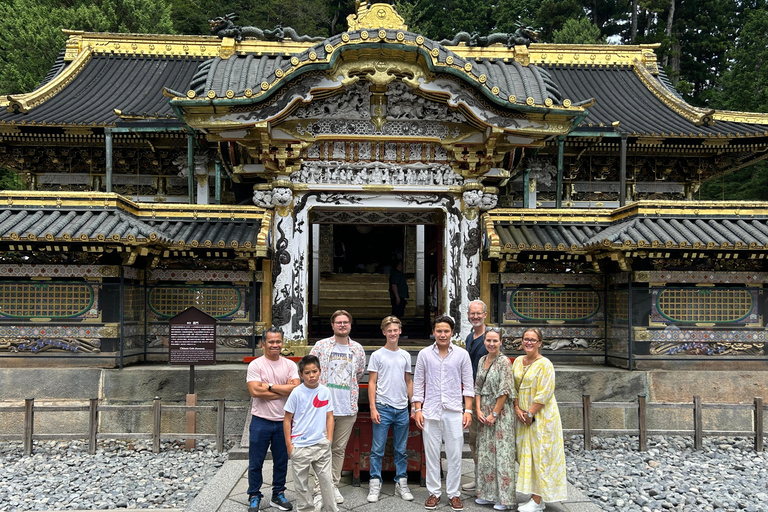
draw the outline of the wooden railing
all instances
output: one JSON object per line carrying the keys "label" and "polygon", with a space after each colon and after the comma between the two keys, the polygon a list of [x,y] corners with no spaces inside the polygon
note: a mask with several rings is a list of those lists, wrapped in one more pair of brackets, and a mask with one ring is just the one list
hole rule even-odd
{"label": "wooden railing", "polygon": [[[582,409],[582,429],[563,429],[564,434],[584,434],[584,450],[591,450],[592,435],[608,436],[637,435],[639,439],[639,449],[646,452],[648,436],[665,435],[693,436],[695,450],[703,449],[703,436],[733,436],[754,438],[754,447],[757,452],[763,452],[764,424],[764,411],[768,408],[761,397],[756,397],[752,404],[702,403],[700,396],[694,396],[692,403],[671,403],[661,402],[647,403],[645,396],[638,396],[637,402],[591,402],[590,395],[584,395],[581,402],[559,402],[560,409]],[[132,405],[101,405],[98,399],[91,399],[88,406],[56,405],[35,405],[34,399],[27,399],[23,406],[0,406],[0,413],[24,413],[24,434],[0,434],[1,440],[23,440],[24,455],[32,455],[33,440],[83,439],[87,435],[76,433],[34,434],[35,413],[43,412],[89,412],[88,437],[89,454],[95,454],[98,439],[152,439],[154,453],[160,452],[160,437],[175,439],[216,439],[217,450],[222,451],[226,439],[238,439],[241,434],[225,435],[225,415],[227,411],[246,410],[248,405],[228,406],[224,400],[217,400],[216,405],[206,406],[172,405],[162,405],[160,398],[155,397],[152,404]],[[216,432],[209,434],[161,432],[161,421],[162,411],[175,411],[191,412],[213,411],[217,413]],[[152,411],[152,431],[147,433],[98,432],[98,416],[100,412]],[[753,411],[754,430],[704,430],[703,425],[703,413],[705,409]],[[633,409],[637,411],[638,427],[634,429],[592,429],[591,417],[593,409]],[[647,429],[647,412],[654,409],[666,409],[687,410],[692,412],[693,428],[683,430]]]}
{"label": "wooden railing", "polygon": [[[764,412],[768,407],[765,406],[761,397],[755,397],[752,404],[702,403],[700,396],[693,396],[693,403],[671,403],[661,402],[647,403],[645,396],[639,395],[637,402],[591,402],[589,395],[584,395],[581,402],[564,402],[558,404],[560,408],[572,408],[581,409],[583,425],[581,429],[563,429],[564,434],[584,434],[584,450],[591,450],[591,438],[593,434],[605,436],[622,435],[638,435],[640,451],[647,451],[647,436],[652,435],[671,435],[688,436],[693,435],[695,449],[700,451],[703,447],[703,436],[726,436],[753,437],[755,450],[759,453],[763,451],[764,426],[763,422]],[[703,409],[712,409],[745,410],[753,412],[754,430],[747,431],[739,430],[703,430]],[[690,410],[693,414],[693,430],[675,430],[647,429],[647,413],[648,409],[671,409]],[[637,409],[638,429],[593,429],[591,425],[591,411],[598,408],[611,409]]]}
{"label": "wooden railing", "polygon": [[[249,409],[249,406],[227,406],[224,399],[217,401],[214,406],[162,405],[160,397],[155,397],[152,404],[128,405],[110,405],[100,404],[98,398],[90,399],[89,405],[76,406],[70,405],[35,405],[34,399],[26,399],[23,406],[0,406],[0,413],[24,413],[24,425],[23,434],[0,434],[1,440],[23,440],[24,455],[32,455],[33,440],[88,439],[88,452],[92,455],[96,453],[98,439],[152,439],[152,451],[156,453],[160,451],[161,438],[193,440],[200,439],[215,439],[217,450],[222,451],[226,439],[239,438],[241,434],[226,436],[225,431],[225,414],[229,411]],[[215,433],[175,433],[161,432],[161,419],[163,411],[175,411],[194,412],[213,411],[217,413]],[[85,412],[89,412],[88,434],[76,433],[34,434],[35,414],[43,412]],[[152,431],[148,433],[136,432],[127,433],[121,432],[99,432],[98,413],[124,411],[152,412]]]}

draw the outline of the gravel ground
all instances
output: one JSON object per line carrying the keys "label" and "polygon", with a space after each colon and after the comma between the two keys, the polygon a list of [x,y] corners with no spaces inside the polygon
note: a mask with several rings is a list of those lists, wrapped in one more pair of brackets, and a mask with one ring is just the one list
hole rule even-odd
{"label": "gravel ground", "polygon": [[0,511],[87,510],[126,508],[183,508],[190,503],[226,460],[226,453],[216,452],[215,443],[198,440],[196,450],[186,452],[181,442],[166,442],[161,444],[160,454],[151,453],[151,444],[143,441],[102,440],[95,455],[88,455],[87,443],[80,441],[63,441],[35,442],[33,456],[23,458],[23,448],[21,442],[0,442]]}
{"label": "gravel ground", "polygon": [[[567,475],[569,480],[605,510],[625,512],[716,511],[768,512],[768,453],[755,453],[752,439],[709,437],[704,439],[704,451],[694,451],[691,437],[649,437],[647,452],[639,452],[637,437],[593,438],[591,452],[582,451],[583,437],[573,436],[566,439]],[[185,508],[226,461],[226,453],[216,453],[213,443],[198,440],[198,449],[187,453],[180,442],[163,443],[160,454],[153,454],[148,443],[114,440],[100,442],[98,453],[89,457],[85,442],[36,442],[33,456],[23,458],[21,442],[0,442],[0,511],[75,510],[130,508]]]}
{"label": "gravel ground", "polygon": [[639,452],[638,437],[592,438],[593,451],[582,451],[583,436],[574,436],[566,440],[567,478],[604,510],[625,512],[638,511],[647,512],[666,511],[744,511],[749,512],[768,511],[768,454],[755,452],[753,439],[725,437],[705,437],[702,451],[693,450],[693,438],[656,436],[648,439],[648,452]]}

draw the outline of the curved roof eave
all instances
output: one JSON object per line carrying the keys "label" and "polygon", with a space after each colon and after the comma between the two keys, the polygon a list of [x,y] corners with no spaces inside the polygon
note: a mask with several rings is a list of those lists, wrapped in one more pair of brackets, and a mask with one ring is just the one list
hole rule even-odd
{"label": "curved roof eave", "polygon": [[365,31],[335,36],[283,61],[271,74],[271,81],[264,80],[260,85],[261,90],[226,91],[225,97],[219,97],[215,91],[209,91],[207,97],[199,99],[170,90],[165,91],[167,95],[172,96],[171,104],[180,107],[205,105],[222,106],[248,105],[262,102],[272,97],[288,83],[309,72],[333,70],[345,52],[373,49],[382,49],[389,52],[404,51],[410,53],[416,52],[422,57],[427,69],[430,73],[451,75],[463,81],[482,93],[484,97],[499,106],[507,109],[530,113],[554,113],[562,115],[574,115],[586,111],[582,106],[574,105],[569,99],[564,105],[558,106],[548,97],[545,104],[538,105],[529,98],[518,100],[513,96],[501,96],[501,88],[489,83],[486,75],[474,76],[472,59],[462,57],[435,42],[416,34],[390,30],[380,30],[387,35],[382,38],[380,33],[377,41],[368,41],[361,36]]}

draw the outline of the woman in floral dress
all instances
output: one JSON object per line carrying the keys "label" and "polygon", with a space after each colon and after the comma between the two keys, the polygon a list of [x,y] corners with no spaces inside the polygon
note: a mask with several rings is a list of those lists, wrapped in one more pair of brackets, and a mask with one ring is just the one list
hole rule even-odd
{"label": "woman in floral dress", "polygon": [[518,512],[538,512],[545,509],[545,502],[565,501],[567,497],[567,490],[564,449],[561,420],[554,394],[555,386],[555,373],[552,363],[539,352],[543,342],[543,335],[537,327],[523,332],[522,344],[525,356],[516,358],[512,367],[514,378],[514,385],[517,395],[514,401],[515,414],[518,420],[516,435],[519,467],[517,485],[517,492],[533,495],[531,500],[518,508]]}
{"label": "woman in floral dress", "polygon": [[511,371],[511,361],[501,351],[501,337],[499,328],[487,328],[484,337],[484,343],[488,353],[479,360],[475,388],[475,413],[478,422],[476,475],[477,495],[476,503],[483,505],[493,503],[496,510],[506,510],[516,503],[515,476],[515,417],[511,403],[515,395]]}

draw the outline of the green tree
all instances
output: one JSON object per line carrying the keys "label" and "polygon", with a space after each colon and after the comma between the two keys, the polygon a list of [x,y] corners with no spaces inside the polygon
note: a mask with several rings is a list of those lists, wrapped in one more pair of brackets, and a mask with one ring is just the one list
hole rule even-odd
{"label": "green tree", "polygon": [[724,73],[720,81],[720,89],[714,99],[715,107],[724,109],[755,112],[768,112],[768,11],[761,9],[752,11],[747,15],[745,24],[739,33],[735,46],[728,56],[730,63],[729,69]]}
{"label": "green tree", "polygon": [[554,32],[552,42],[558,44],[599,44],[605,42],[598,27],[587,18],[585,17],[580,19],[570,19],[565,22],[562,29]]}
{"label": "green tree", "polygon": [[171,33],[173,29],[169,4],[164,0],[1,0],[0,5],[0,93],[9,94],[31,91],[36,87],[48,71],[63,47],[66,37],[62,29],[108,32]]}
{"label": "green tree", "polygon": [[540,5],[536,13],[535,21],[535,25],[540,28],[540,39],[544,42],[553,42],[554,32],[562,28],[567,20],[572,19],[579,19],[585,16],[585,12],[581,4],[576,0],[544,0]]}
{"label": "green tree", "polygon": [[26,189],[26,185],[22,178],[17,173],[15,170],[7,167],[0,166],[0,190],[22,190]]}

